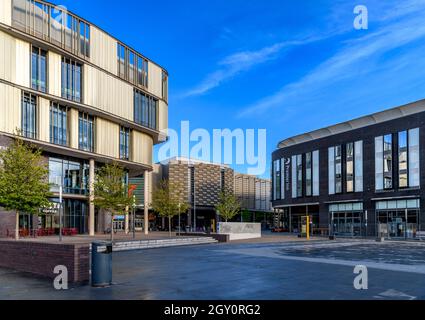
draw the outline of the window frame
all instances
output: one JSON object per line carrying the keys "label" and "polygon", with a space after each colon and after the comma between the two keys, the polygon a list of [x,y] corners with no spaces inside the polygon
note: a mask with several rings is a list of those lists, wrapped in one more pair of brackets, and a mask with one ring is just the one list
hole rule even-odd
{"label": "window frame", "polygon": [[[43,93],[48,93],[49,74],[48,69],[49,71],[48,58],[48,51],[37,46],[31,45],[30,69],[30,83],[33,90],[39,91]],[[44,52],[45,64],[45,84],[44,88],[39,84],[41,81],[42,70],[41,65],[41,60],[43,56]],[[35,79],[38,84],[34,86],[33,70],[34,66],[33,56],[35,53],[37,59],[36,63],[37,75]]]}
{"label": "window frame", "polygon": [[[39,102],[38,100],[38,96],[28,92],[22,91],[21,96],[21,131],[20,133],[23,137],[35,140],[38,138],[38,106]],[[32,109],[32,112],[30,112],[30,115],[27,114],[29,105]],[[30,121],[31,123],[28,129],[28,122],[27,124],[28,119],[32,119]],[[32,127],[33,131],[30,131]]]}
{"label": "window frame", "polygon": [[[50,143],[63,146],[68,146],[69,142],[68,117],[69,108],[68,107],[55,102],[50,102],[50,112],[49,116],[50,122],[49,128],[50,127],[49,134],[50,132],[50,140],[49,138]],[[58,136],[55,140],[54,131],[55,127],[54,126],[54,113],[53,113],[56,108],[56,115],[57,123],[59,123],[59,119],[61,119],[61,127],[57,126]],[[63,124],[65,128],[65,141],[62,135],[62,139],[58,138],[60,137],[59,130],[62,129],[63,131]]]}
{"label": "window frame", "polygon": [[[95,153],[95,140],[96,142],[95,135],[95,120],[96,118],[88,113],[84,112],[79,112],[78,129],[79,136],[78,142],[78,146],[79,150],[88,152]],[[84,137],[86,137],[87,143],[84,143]],[[89,136],[90,131],[91,135]]]}

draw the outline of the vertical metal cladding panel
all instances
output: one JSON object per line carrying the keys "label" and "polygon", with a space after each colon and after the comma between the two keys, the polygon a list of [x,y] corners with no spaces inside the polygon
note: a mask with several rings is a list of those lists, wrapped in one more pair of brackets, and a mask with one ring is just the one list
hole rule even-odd
{"label": "vertical metal cladding panel", "polygon": [[168,129],[168,106],[164,101],[160,100],[159,102],[158,119],[158,128],[159,130],[164,132],[164,134],[167,134],[166,129]]}
{"label": "vertical metal cladding panel", "polygon": [[149,62],[148,65],[148,91],[154,95],[158,97],[162,97],[162,69],[158,66],[151,62]]}
{"label": "vertical metal cladding panel", "polygon": [[133,87],[122,80],[116,78],[98,69],[91,66],[85,65],[83,70],[84,76],[84,103],[110,113],[131,121],[134,121],[134,94]]}
{"label": "vertical metal cladding panel", "polygon": [[78,110],[74,109],[71,109],[68,114],[68,118],[69,138],[69,144],[71,148],[78,149],[79,147],[79,114]]}
{"label": "vertical metal cladding panel", "polygon": [[21,128],[21,91],[18,89],[8,85],[0,83],[0,131],[10,133],[12,134],[15,133],[17,128]]}
{"label": "vertical metal cladding panel", "polygon": [[62,74],[61,76],[62,71],[61,64],[61,57],[60,55],[50,51],[48,53],[48,90],[51,95],[60,96],[61,96],[61,80]]}
{"label": "vertical metal cladding panel", "polygon": [[95,149],[97,153],[115,158],[119,158],[119,139],[120,129],[119,125],[109,121],[99,118],[97,118],[95,127],[96,129],[96,147]]}
{"label": "vertical metal cladding panel", "polygon": [[0,78],[12,82],[16,83],[16,40],[12,37],[5,33],[0,31]]}
{"label": "vertical metal cladding panel", "polygon": [[50,142],[50,101],[40,97],[38,99],[38,138],[42,141],[46,142]]}
{"label": "vertical metal cladding panel", "polygon": [[91,25],[90,30],[90,42],[91,48],[90,61],[97,66],[117,76],[117,41],[102,31]]}
{"label": "vertical metal cladding panel", "polygon": [[153,157],[152,152],[153,154],[153,139],[149,135],[133,130],[132,133],[132,161],[136,162],[141,164],[152,165]]}
{"label": "vertical metal cladding panel", "polygon": [[1,0],[0,3],[0,23],[7,24],[5,25],[11,26],[11,16],[12,0]]}
{"label": "vertical metal cladding panel", "polygon": [[16,46],[16,58],[15,56],[16,64],[16,68],[15,70],[16,74],[15,83],[22,86],[26,87],[30,87],[30,44],[21,40],[17,39],[15,40]]}

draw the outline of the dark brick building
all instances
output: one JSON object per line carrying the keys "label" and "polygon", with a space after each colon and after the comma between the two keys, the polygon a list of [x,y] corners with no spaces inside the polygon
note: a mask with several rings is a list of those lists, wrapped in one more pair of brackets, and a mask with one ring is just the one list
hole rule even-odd
{"label": "dark brick building", "polygon": [[425,100],[384,111],[287,139],[279,143],[278,149],[272,154],[272,202],[275,209],[275,223],[288,229],[292,232],[300,232],[302,217],[308,215],[312,218],[314,232],[356,237],[381,235],[390,238],[414,239],[418,237],[418,232],[425,229],[425,195],[422,189],[425,184],[425,175],[421,174],[425,164]]}

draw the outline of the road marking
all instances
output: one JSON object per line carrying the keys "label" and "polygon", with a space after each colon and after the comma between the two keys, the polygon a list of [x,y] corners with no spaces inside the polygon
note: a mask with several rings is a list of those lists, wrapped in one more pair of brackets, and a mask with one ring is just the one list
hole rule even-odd
{"label": "road marking", "polygon": [[381,293],[374,297],[375,298],[377,299],[390,298],[390,299],[399,298],[406,300],[416,300],[417,298],[418,297],[408,295],[408,294],[398,291],[394,289],[390,289],[386,291]]}

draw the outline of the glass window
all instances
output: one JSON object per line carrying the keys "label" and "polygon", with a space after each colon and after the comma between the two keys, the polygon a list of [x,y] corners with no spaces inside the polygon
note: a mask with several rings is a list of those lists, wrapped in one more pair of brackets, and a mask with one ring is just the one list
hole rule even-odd
{"label": "glass window", "polygon": [[81,20],[79,24],[80,32],[80,36],[79,34],[80,42],[80,54],[87,57],[90,57],[90,26]]}
{"label": "glass window", "polygon": [[67,146],[67,107],[61,106],[56,103],[51,103],[50,110],[50,142],[55,144]]}
{"label": "glass window", "polygon": [[13,0],[13,5],[12,20],[13,26],[17,28],[25,31],[27,18],[27,12],[26,7],[28,3],[28,0]]}
{"label": "glass window", "polygon": [[354,143],[355,163],[354,168],[355,178],[355,192],[363,192],[363,141],[358,141]]}
{"label": "glass window", "polygon": [[335,147],[330,147],[328,150],[328,182],[329,194],[331,195],[335,194]]}
{"label": "glass window", "polygon": [[148,96],[141,92],[135,89],[134,94],[134,108],[135,122],[143,126],[154,129],[157,129],[157,117],[158,101],[152,97]]}
{"label": "glass window", "polygon": [[62,58],[62,97],[72,101],[81,102],[82,82],[82,65],[70,59]]}
{"label": "glass window", "polygon": [[302,155],[297,155],[296,160],[297,158],[297,197],[302,197],[303,195],[303,168],[302,159]]}
{"label": "glass window", "polygon": [[335,149],[335,193],[342,193],[342,147],[340,146],[336,146]]}
{"label": "glass window", "polygon": [[346,144],[346,191],[349,192],[354,192],[354,143],[350,143]]}
{"label": "glass window", "polygon": [[281,198],[281,173],[280,175],[281,171],[280,160],[275,160],[273,164],[274,180],[274,200],[280,200]]}
{"label": "glass window", "polygon": [[286,162],[285,158],[281,158],[283,159],[280,159],[280,180],[281,184],[280,191],[281,199],[285,199],[285,177],[286,179],[285,172],[285,162]]}
{"label": "glass window", "polygon": [[84,195],[89,193],[89,187],[88,183],[89,179],[89,164],[85,162],[71,161],[62,159],[54,158],[49,158],[49,183],[52,185],[51,190],[53,192],[59,192],[58,184],[62,183],[64,193],[69,194],[80,194]]}
{"label": "glass window", "polygon": [[296,156],[292,156],[291,159],[291,180],[292,194],[292,198],[297,198],[297,158]]}
{"label": "glass window", "polygon": [[50,10],[50,35],[51,41],[57,45],[62,46],[63,41],[62,38],[62,24],[64,19],[63,16],[64,16],[63,11],[56,7],[51,7]]}
{"label": "glass window", "polygon": [[375,138],[375,189],[378,190],[383,190],[384,188],[383,180],[384,180],[384,169],[383,162],[384,164],[383,150],[383,136],[380,136]]}
{"label": "glass window", "polygon": [[135,77],[135,53],[131,51],[129,51],[129,55],[128,72],[128,76],[129,74],[128,80],[133,83],[134,83],[136,78]]}
{"label": "glass window", "polygon": [[49,27],[48,29],[49,13],[49,6],[40,2],[36,1],[34,1],[34,34],[38,37],[43,38],[47,38],[49,33],[48,34]]}
{"label": "glass window", "polygon": [[313,194],[313,189],[312,191],[313,185],[313,180],[312,161],[313,161],[312,157],[312,153],[306,153],[306,196],[312,196]]}
{"label": "glass window", "polygon": [[409,130],[408,135],[408,165],[409,179],[408,179],[410,187],[420,187],[420,163],[419,132],[419,128]]}
{"label": "glass window", "polygon": [[126,77],[126,73],[125,69],[126,63],[126,50],[124,46],[120,44],[118,44],[118,54],[117,52],[118,60],[118,73],[119,77],[124,78]]}
{"label": "glass window", "polygon": [[392,144],[392,136],[391,134],[389,135],[385,135],[384,138],[384,148],[383,146],[384,154],[384,188],[387,189],[392,189],[393,187],[393,165]]}
{"label": "glass window", "polygon": [[167,74],[163,69],[162,74],[162,98],[166,101],[168,101],[168,76]]}
{"label": "glass window", "polygon": [[399,167],[399,187],[401,188],[408,187],[408,150],[407,131],[404,131],[399,133],[398,141],[399,143],[398,147]]}
{"label": "glass window", "polygon": [[130,151],[129,153],[130,147],[130,130],[129,128],[121,127],[120,130],[120,158],[125,160],[129,160],[130,158]]}
{"label": "glass window", "polygon": [[36,47],[33,47],[31,57],[31,84],[33,89],[43,92],[47,92],[47,63],[46,61],[47,53],[46,51]]}
{"label": "glass window", "polygon": [[88,114],[80,112],[79,115],[79,149],[85,151],[94,152],[94,117]]}
{"label": "glass window", "polygon": [[21,117],[22,135],[27,138],[36,139],[37,132],[36,128],[37,114],[37,99],[34,95],[27,93],[23,93],[22,96]]}
{"label": "glass window", "polygon": [[313,154],[313,196],[319,196],[320,192],[319,173],[319,151],[314,151]]}

